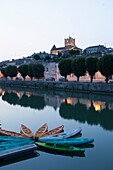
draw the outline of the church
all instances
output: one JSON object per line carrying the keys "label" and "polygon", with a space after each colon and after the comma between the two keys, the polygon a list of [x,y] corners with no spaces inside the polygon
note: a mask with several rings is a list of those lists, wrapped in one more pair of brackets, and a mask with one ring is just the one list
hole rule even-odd
{"label": "church", "polygon": [[80,55],[82,53],[82,49],[77,47],[75,42],[75,38],[74,40],[73,38],[69,36],[69,38],[65,39],[64,40],[64,47],[58,47],[58,48],[54,45],[51,50],[50,53],[50,54],[57,55],[58,55],[59,52],[66,52],[71,50],[75,50],[80,52]]}

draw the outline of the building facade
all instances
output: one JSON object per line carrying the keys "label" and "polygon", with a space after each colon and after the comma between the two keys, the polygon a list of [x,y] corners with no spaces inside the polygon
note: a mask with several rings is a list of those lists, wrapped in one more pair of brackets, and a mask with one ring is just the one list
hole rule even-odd
{"label": "building facade", "polygon": [[59,52],[64,52],[72,50],[76,50],[80,52],[81,53],[82,53],[82,49],[77,47],[75,42],[75,38],[74,40],[73,38],[69,36],[69,38],[65,39],[64,40],[64,47],[60,47],[58,48],[54,45],[51,50],[50,53],[50,54],[54,55],[58,55]]}
{"label": "building facade", "polygon": [[92,46],[88,47],[84,50],[86,55],[88,55],[96,53],[100,53],[102,55],[106,53],[107,52],[107,48],[105,46],[101,45],[96,45],[98,46]]}

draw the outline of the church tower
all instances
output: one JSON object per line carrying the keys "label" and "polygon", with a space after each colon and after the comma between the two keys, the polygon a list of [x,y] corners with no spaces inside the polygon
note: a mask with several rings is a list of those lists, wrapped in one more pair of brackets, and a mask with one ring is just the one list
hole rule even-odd
{"label": "church tower", "polygon": [[65,47],[70,46],[74,47],[75,45],[76,47],[75,43],[75,39],[73,39],[73,38],[69,36],[70,37],[64,40],[65,46]]}

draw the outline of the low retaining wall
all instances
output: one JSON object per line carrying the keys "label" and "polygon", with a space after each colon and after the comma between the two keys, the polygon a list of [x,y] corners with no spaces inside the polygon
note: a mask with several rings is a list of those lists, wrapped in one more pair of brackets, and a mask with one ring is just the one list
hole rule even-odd
{"label": "low retaining wall", "polygon": [[101,82],[103,83],[97,83],[81,82],[62,82],[54,81],[56,82],[42,81],[35,81],[13,80],[6,80],[0,79],[0,85],[4,86],[13,87],[31,88],[42,89],[53,90],[68,91],[72,92],[76,92],[80,91],[78,92],[95,93],[100,93],[109,94],[113,94],[113,85],[112,83],[108,83],[108,84]]}

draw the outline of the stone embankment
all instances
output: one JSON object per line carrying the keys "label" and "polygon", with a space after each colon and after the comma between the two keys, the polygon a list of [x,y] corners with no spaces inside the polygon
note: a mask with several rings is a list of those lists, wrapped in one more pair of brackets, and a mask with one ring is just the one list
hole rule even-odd
{"label": "stone embankment", "polygon": [[113,92],[113,84],[111,83],[105,84],[107,83],[102,82],[98,83],[82,82],[70,82],[72,81],[66,82],[60,82],[56,81],[52,82],[48,81],[39,81],[33,80],[35,81],[13,80],[8,80],[0,79],[0,84],[1,86],[12,87],[30,88],[41,89],[51,90],[55,90],[75,92],[79,92],[94,93],[111,94],[112,96]]}

